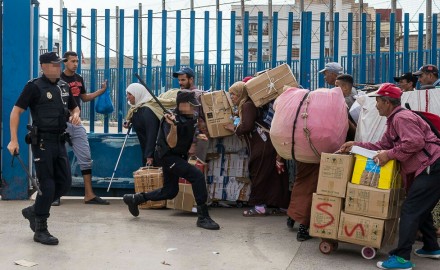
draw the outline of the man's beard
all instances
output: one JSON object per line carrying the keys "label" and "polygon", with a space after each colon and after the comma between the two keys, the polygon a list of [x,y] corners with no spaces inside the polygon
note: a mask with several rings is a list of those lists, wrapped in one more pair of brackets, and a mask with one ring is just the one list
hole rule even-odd
{"label": "man's beard", "polygon": [[180,88],[183,89],[190,89],[190,84],[189,83],[185,85],[181,84],[180,83]]}

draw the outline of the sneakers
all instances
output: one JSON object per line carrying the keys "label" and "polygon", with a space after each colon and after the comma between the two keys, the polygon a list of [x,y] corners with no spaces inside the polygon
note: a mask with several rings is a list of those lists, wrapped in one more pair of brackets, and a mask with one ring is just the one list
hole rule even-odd
{"label": "sneakers", "polygon": [[392,255],[385,261],[380,261],[377,263],[377,267],[380,269],[384,269],[403,270],[412,270],[414,265],[409,261],[397,256],[393,255]]}
{"label": "sneakers", "polygon": [[422,249],[416,249],[414,252],[414,254],[420,257],[436,259],[440,259],[440,250],[432,251],[426,251]]}

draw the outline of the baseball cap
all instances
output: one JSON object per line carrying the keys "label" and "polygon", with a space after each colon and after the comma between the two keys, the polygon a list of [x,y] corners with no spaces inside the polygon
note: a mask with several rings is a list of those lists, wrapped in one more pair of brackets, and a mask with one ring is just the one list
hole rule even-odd
{"label": "baseball cap", "polygon": [[406,79],[408,81],[413,81],[418,79],[412,74],[414,73],[408,72],[401,75],[402,76],[394,77],[394,81],[397,82],[398,82],[403,79]]}
{"label": "baseball cap", "polygon": [[190,77],[194,77],[194,72],[191,68],[187,67],[184,67],[182,68],[178,71],[173,73],[173,77],[176,78],[180,75],[187,74],[189,78]]}
{"label": "baseball cap", "polygon": [[200,104],[196,98],[195,97],[195,92],[190,90],[179,90],[177,94],[176,101],[177,105],[178,105],[183,102],[187,102],[194,106],[200,106]]}
{"label": "baseball cap", "polygon": [[341,74],[343,73],[343,69],[341,65],[336,62],[330,62],[326,64],[324,69],[320,70],[319,73],[323,73],[325,71],[329,71],[337,74]]}
{"label": "baseball cap", "polygon": [[60,63],[65,61],[67,59],[63,58],[60,58],[56,52],[49,52],[42,54],[39,58],[40,64],[51,63]]}
{"label": "baseball cap", "polygon": [[402,94],[402,90],[398,87],[395,85],[391,83],[385,83],[380,86],[378,91],[374,93],[367,95],[370,97],[388,97],[397,99],[401,99],[400,98]]}
{"label": "baseball cap", "polygon": [[422,74],[423,73],[434,73],[438,74],[438,68],[434,65],[428,64],[423,66],[417,71],[411,74],[418,76]]}

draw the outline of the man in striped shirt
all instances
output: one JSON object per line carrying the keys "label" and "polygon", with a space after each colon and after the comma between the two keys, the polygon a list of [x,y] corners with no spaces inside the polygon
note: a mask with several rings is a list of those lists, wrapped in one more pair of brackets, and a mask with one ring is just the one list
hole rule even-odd
{"label": "man in striped shirt", "polygon": [[440,198],[440,140],[433,132],[428,124],[421,118],[411,111],[401,108],[401,99],[402,92],[395,84],[386,83],[381,85],[378,91],[370,96],[376,97],[376,107],[379,111],[379,115],[387,117],[387,128],[381,140],[375,143],[359,142],[350,141],[341,146],[340,152],[348,152],[354,144],[371,150],[378,150],[378,154],[374,157],[374,161],[382,166],[392,159],[400,160],[402,174],[414,174],[415,178],[413,183],[408,189],[407,196],[402,206],[399,229],[399,240],[397,248],[391,251],[389,259],[377,263],[377,267],[381,269],[399,269],[410,270],[414,266],[410,261],[411,250],[416,238],[417,230],[421,231],[423,235],[423,247],[414,251],[416,256],[440,259],[440,249],[437,239],[431,212]]}

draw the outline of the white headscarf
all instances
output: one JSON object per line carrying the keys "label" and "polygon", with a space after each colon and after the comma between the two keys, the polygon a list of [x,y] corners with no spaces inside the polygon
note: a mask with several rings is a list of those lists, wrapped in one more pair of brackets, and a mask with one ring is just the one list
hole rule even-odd
{"label": "white headscarf", "polygon": [[151,94],[150,94],[144,86],[139,83],[132,83],[126,88],[126,92],[127,92],[134,96],[135,100],[135,104],[131,104],[128,100],[128,104],[132,106],[136,107],[151,100],[152,98]]}

